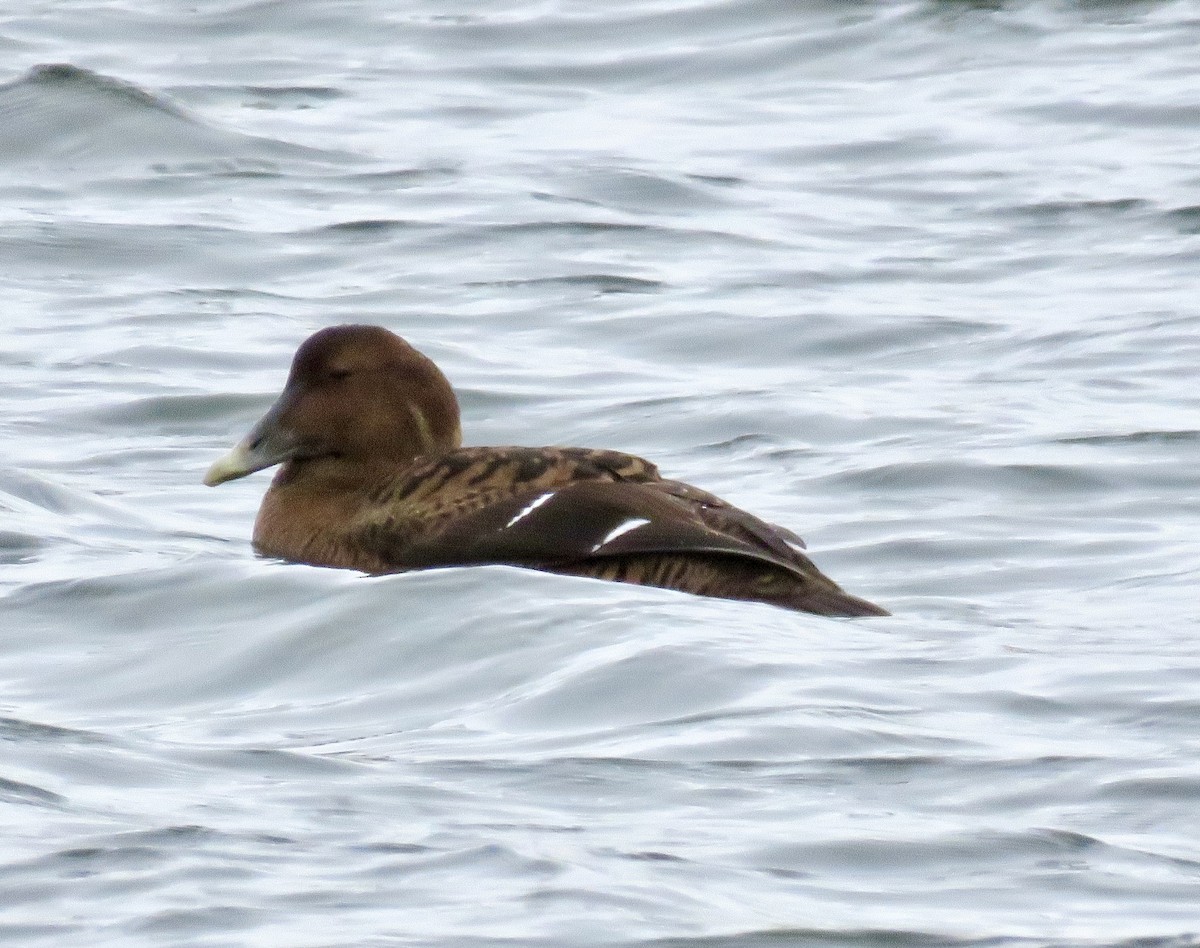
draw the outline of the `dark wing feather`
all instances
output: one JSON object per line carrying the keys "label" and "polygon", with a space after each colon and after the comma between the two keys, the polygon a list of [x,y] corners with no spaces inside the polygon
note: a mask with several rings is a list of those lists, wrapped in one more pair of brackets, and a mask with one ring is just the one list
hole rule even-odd
{"label": "dark wing feather", "polygon": [[789,529],[764,521],[710,493],[683,482],[662,479],[654,484],[659,490],[686,501],[703,521],[718,531],[741,537],[752,543],[761,544],[787,560],[794,551],[805,549],[806,545],[800,537]]}
{"label": "dark wing feather", "polygon": [[439,530],[393,551],[391,558],[404,568],[489,563],[502,563],[546,568],[587,560],[648,554],[713,554],[752,559],[796,573],[795,561],[756,544],[712,529],[676,498],[655,489],[656,485],[595,480],[573,483],[560,488],[534,489],[510,496],[446,521]]}

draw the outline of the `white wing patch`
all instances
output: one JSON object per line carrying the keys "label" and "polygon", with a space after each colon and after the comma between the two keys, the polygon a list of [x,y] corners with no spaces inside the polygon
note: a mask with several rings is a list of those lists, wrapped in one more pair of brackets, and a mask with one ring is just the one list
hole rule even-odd
{"label": "white wing patch", "polygon": [[554,496],[555,492],[549,491],[537,497],[522,509],[506,523],[505,529],[512,527]]}
{"label": "white wing patch", "polygon": [[650,520],[642,518],[636,518],[625,521],[614,528],[597,544],[592,548],[592,552],[596,552],[619,537],[639,527],[650,523]]}

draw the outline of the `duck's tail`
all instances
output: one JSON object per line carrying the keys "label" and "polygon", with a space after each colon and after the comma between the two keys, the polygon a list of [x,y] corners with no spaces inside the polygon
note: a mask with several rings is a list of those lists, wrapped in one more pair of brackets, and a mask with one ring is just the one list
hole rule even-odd
{"label": "duck's tail", "polygon": [[794,571],[747,557],[720,555],[639,554],[631,556],[600,558],[550,567],[551,571],[592,577],[605,580],[661,587],[704,596],[765,603],[788,609],[833,617],[888,616],[888,611],[864,599],[849,594],[822,573],[805,557],[801,569]]}
{"label": "duck's tail", "polygon": [[892,615],[887,610],[869,601],[846,592],[830,581],[828,587],[821,583],[801,584],[788,596],[766,600],[774,604],[795,610],[833,617],[867,617]]}

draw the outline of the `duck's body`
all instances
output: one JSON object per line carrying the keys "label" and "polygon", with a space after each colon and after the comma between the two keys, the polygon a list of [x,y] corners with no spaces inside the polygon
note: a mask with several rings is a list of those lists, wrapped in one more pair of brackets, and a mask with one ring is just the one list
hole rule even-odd
{"label": "duck's body", "polygon": [[299,349],[283,395],[244,441],[210,469],[205,483],[217,484],[275,464],[283,464],[266,495],[255,524],[254,545],[261,553],[299,562],[380,573],[460,565],[503,564],[666,588],[708,596],[764,602],[796,610],[839,616],[887,615],[885,610],[842,591],[803,554],[800,538],[690,485],[662,478],[653,464],[629,454],[580,448],[460,447],[458,411],[451,387],[434,364],[384,328],[367,326],[341,326],[319,331]]}

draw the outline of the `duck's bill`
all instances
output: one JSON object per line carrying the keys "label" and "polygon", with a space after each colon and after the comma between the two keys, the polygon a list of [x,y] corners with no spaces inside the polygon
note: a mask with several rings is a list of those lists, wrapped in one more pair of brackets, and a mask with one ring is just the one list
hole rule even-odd
{"label": "duck's bill", "polygon": [[285,462],[303,454],[296,438],[288,431],[273,424],[273,418],[269,415],[227,454],[216,461],[209,469],[204,478],[206,486],[215,486]]}
{"label": "duck's bill", "polygon": [[241,478],[270,466],[276,462],[265,458],[251,450],[248,439],[239,443],[228,453],[212,464],[205,475],[203,483],[208,486],[216,486],[225,482]]}
{"label": "duck's bill", "polygon": [[216,461],[208,470],[203,481],[208,486],[215,486],[285,462],[301,453],[301,443],[285,416],[291,404],[286,389],[278,401],[241,441],[227,454]]}

